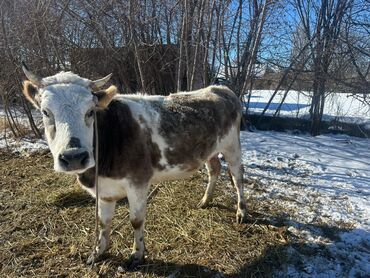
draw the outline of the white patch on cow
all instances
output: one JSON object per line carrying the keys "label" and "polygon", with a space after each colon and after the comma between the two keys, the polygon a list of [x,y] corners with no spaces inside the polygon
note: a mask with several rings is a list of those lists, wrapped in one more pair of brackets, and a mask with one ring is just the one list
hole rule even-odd
{"label": "white patch on cow", "polygon": [[153,184],[158,183],[164,181],[174,180],[179,179],[183,179],[191,177],[198,169],[196,169],[192,171],[186,171],[183,166],[175,165],[177,166],[172,166],[166,165],[166,168],[163,170],[156,170],[155,168],[151,182]]}
{"label": "white patch on cow", "polygon": [[99,209],[98,213],[101,225],[102,225],[100,230],[99,237],[99,241],[97,246],[96,247],[96,254],[93,255],[97,256],[97,257],[104,253],[104,252],[108,247],[109,243],[109,239],[111,224],[112,219],[114,215],[115,207],[116,203],[115,201],[111,202],[106,202],[103,200],[99,199]]}
{"label": "white patch on cow", "polygon": [[221,85],[212,85],[207,87],[192,91],[185,91],[173,93],[170,94],[169,97],[176,95],[194,96],[199,96],[200,100],[201,99],[204,97],[203,93],[212,93],[212,92],[214,89],[219,90],[230,91],[230,90],[227,86]]}
{"label": "white patch on cow", "polygon": [[[216,150],[218,150],[220,152],[227,150],[231,148],[239,145],[239,119],[238,119],[235,124],[233,124],[227,133],[223,136],[218,138],[217,143]],[[213,156],[212,154],[211,158]]]}
{"label": "white patch on cow", "polygon": [[[131,182],[130,179],[126,178],[120,179],[115,179],[104,177],[99,177],[98,180],[99,198],[104,199],[113,199],[118,200],[123,198],[127,196],[127,195],[126,191]],[[95,197],[95,186],[94,186],[90,188],[86,187],[83,187],[88,193],[94,197]]]}
{"label": "white patch on cow", "polygon": [[130,214],[130,221],[134,229],[134,241],[132,255],[134,259],[141,260],[143,259],[145,250],[144,239],[144,224],[146,213],[147,203],[148,185],[143,184],[139,185],[133,184],[127,187],[127,196],[129,204]]}
{"label": "white patch on cow", "polygon": [[165,168],[165,169],[169,167],[168,162],[165,155],[165,150],[169,148],[169,147],[164,138],[159,134],[159,130],[158,121],[157,123],[152,129],[152,141],[158,145],[161,155],[161,157],[159,161],[159,164]]}
{"label": "white patch on cow", "polygon": [[129,201],[130,211],[131,218],[143,218],[146,216],[141,214],[144,212],[142,211],[142,207],[145,205],[147,198],[147,189],[148,188],[143,185],[127,184],[126,190],[127,194],[127,197]]}
{"label": "white patch on cow", "polygon": [[143,94],[139,92],[140,93],[134,94],[127,94],[119,96],[117,97],[125,100],[140,101],[138,102],[146,101],[150,101],[163,102],[165,97],[164,96],[156,95],[149,95]]}
{"label": "white patch on cow", "polygon": [[52,76],[46,77],[42,79],[42,83],[44,87],[57,84],[73,84],[88,88],[87,87],[91,84],[91,81],[85,78],[83,78],[72,72],[66,72],[62,71]]}

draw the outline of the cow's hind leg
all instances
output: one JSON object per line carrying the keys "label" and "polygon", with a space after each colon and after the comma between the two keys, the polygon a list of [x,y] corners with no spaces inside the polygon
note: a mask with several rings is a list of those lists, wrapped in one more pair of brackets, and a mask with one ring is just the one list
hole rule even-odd
{"label": "cow's hind leg", "polygon": [[246,221],[246,203],[244,197],[243,174],[244,170],[241,161],[241,156],[240,143],[238,142],[232,146],[226,151],[224,152],[225,160],[227,161],[229,168],[229,173],[231,177],[231,180],[236,190],[238,199],[237,208],[236,219],[237,223],[242,223]]}
{"label": "cow's hind leg", "polygon": [[144,257],[145,248],[144,241],[144,224],[146,215],[147,201],[148,185],[132,185],[126,189],[128,201],[129,201],[130,219],[131,224],[134,230],[134,241],[132,253],[129,261],[128,266],[129,270],[133,270],[143,261]]}
{"label": "cow's hind leg", "polygon": [[111,224],[115,209],[116,201],[109,202],[99,199],[98,202],[99,208],[98,212],[99,220],[100,231],[99,236],[98,243],[94,251],[90,256],[87,261],[88,264],[91,264],[99,260],[102,254],[108,249],[109,243],[109,239]]}
{"label": "cow's hind leg", "polygon": [[208,173],[208,184],[204,195],[202,199],[198,205],[199,207],[203,208],[207,207],[212,200],[216,182],[221,170],[221,165],[218,156],[214,156],[205,163]]}

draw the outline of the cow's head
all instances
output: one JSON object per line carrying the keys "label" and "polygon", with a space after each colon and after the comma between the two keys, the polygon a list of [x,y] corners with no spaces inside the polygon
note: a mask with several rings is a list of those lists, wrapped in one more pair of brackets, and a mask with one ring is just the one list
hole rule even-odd
{"label": "cow's head", "polygon": [[98,108],[105,108],[113,98],[117,91],[116,87],[112,86],[105,90],[99,90],[110,78],[111,74],[101,79],[94,81],[83,78],[71,72],[61,72],[53,76],[41,78],[29,71],[23,63],[22,68],[28,79],[23,85],[23,92],[26,97],[35,107],[41,111],[45,128],[46,139],[54,159],[54,169],[59,172],[81,173],[95,165],[93,150],[94,110]]}

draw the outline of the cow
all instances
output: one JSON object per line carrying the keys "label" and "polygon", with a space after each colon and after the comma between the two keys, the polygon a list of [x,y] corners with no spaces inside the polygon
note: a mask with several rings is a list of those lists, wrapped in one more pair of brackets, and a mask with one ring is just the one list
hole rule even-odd
{"label": "cow", "polygon": [[241,224],[246,218],[246,208],[243,192],[243,168],[241,162],[240,125],[242,106],[236,95],[225,86],[211,86],[196,91],[175,93],[168,96],[130,95],[118,94],[115,86],[102,90],[111,75],[92,81],[71,72],[60,72],[52,76],[42,78],[33,73],[23,64],[23,71],[28,79],[23,84],[23,94],[42,113],[46,139],[52,155],[55,171],[76,175],[80,185],[95,198],[95,149],[94,116],[95,110],[97,120],[98,172],[99,238],[94,250],[87,262],[91,264],[99,260],[108,247],[112,219],[117,201],[127,196],[129,207],[129,218],[134,231],[134,239],[133,250],[129,260],[129,268],[134,268],[140,264],[144,257],[144,224],[146,213],[148,192],[150,185],[164,181],[189,177],[205,164],[208,172],[208,184],[204,195],[198,206],[204,209],[212,200],[216,181],[221,169],[219,154],[223,154],[228,165],[231,178],[237,193],[237,204],[236,221]]}

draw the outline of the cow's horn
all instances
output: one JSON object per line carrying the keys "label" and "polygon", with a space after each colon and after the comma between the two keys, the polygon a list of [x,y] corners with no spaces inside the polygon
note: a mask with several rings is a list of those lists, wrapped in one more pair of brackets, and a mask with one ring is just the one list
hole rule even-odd
{"label": "cow's horn", "polygon": [[26,64],[22,61],[22,69],[26,76],[35,86],[40,87],[42,86],[42,78],[41,78],[35,74],[30,71],[29,70]]}
{"label": "cow's horn", "polygon": [[91,81],[90,87],[94,90],[98,90],[108,82],[112,75],[112,73],[100,79],[93,81]]}

